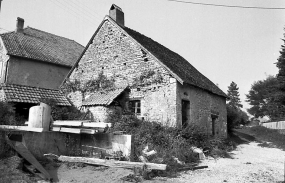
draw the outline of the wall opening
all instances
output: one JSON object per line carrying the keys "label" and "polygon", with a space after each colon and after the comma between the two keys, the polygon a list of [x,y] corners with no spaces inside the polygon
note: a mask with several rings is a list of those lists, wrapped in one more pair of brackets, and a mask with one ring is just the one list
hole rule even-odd
{"label": "wall opening", "polygon": [[218,117],[219,116],[213,115],[211,115],[212,122],[211,120],[212,126],[212,134],[213,136],[216,135],[216,131],[215,133],[216,129],[216,124],[215,126],[216,122],[216,121]]}
{"label": "wall opening", "polygon": [[182,128],[185,128],[190,121],[190,102],[186,100],[182,100]]}

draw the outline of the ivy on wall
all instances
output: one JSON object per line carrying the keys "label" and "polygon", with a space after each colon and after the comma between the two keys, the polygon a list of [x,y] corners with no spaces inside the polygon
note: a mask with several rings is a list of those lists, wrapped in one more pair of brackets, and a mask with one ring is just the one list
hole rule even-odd
{"label": "ivy on wall", "polygon": [[115,89],[115,79],[113,78],[108,78],[101,72],[96,78],[89,80],[86,82],[84,82],[84,83],[79,80],[75,79],[76,80],[66,80],[66,82],[61,86],[61,90],[66,94],[73,92],[79,91],[83,94],[87,93],[86,92],[105,91],[109,91]]}
{"label": "ivy on wall", "polygon": [[135,78],[134,79],[132,87],[145,86],[153,84],[158,84],[163,83],[164,80],[161,72],[156,72],[152,70],[147,70],[143,71],[140,75]]}

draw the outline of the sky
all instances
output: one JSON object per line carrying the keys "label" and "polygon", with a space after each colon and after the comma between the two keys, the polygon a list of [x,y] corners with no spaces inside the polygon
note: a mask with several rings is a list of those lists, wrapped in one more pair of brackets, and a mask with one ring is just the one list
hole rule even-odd
{"label": "sky", "polygon": [[218,4],[239,6],[272,7],[276,8],[284,7],[283,10],[276,10],[236,8],[209,6],[177,2],[166,0],[47,0],[43,1],[35,0],[2,0],[0,15],[0,33],[15,30],[17,17],[22,17],[25,21],[25,27],[28,26],[61,36],[74,40],[85,46],[104,18],[109,12],[110,7],[113,3],[121,7],[125,15],[125,26],[135,30],[149,37],[182,56],[204,75],[217,85],[226,93],[229,85],[233,81],[239,86],[240,97],[245,110],[250,107],[245,101],[245,95],[250,89],[252,84],[256,81],[265,79],[269,75],[276,75],[278,70],[275,64],[280,54],[285,25],[285,0],[183,0],[191,2]]}

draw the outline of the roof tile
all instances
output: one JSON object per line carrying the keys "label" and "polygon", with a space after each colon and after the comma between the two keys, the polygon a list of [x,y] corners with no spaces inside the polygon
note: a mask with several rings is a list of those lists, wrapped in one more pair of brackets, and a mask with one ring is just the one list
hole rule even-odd
{"label": "roof tile", "polygon": [[104,92],[97,92],[93,93],[84,101],[83,101],[82,105],[85,106],[99,105],[103,105],[107,106],[111,104],[125,89],[126,88],[120,88],[122,89],[117,89],[112,91]]}
{"label": "roof tile", "polygon": [[51,63],[58,64],[66,66],[72,66],[76,61],[80,55],[84,48],[83,46],[76,42],[72,40],[52,34],[42,31],[29,27],[25,28],[23,33],[11,32],[5,33],[0,35],[7,50],[9,55],[17,56],[32,59],[43,61]]}
{"label": "roof tile", "polygon": [[218,87],[215,84],[202,74],[186,60],[178,54],[170,50],[157,42],[146,36],[141,34],[138,32],[126,27],[122,28],[134,39],[144,47],[174,73],[183,80],[183,82],[193,85],[211,92],[221,96],[227,97],[227,95]]}
{"label": "roof tile", "polygon": [[19,85],[11,84],[1,84],[0,87],[4,91],[6,99],[9,102],[14,102],[33,103],[39,103],[41,98],[48,98],[53,99],[55,100],[57,105],[62,106],[69,106],[71,105],[66,98],[63,93],[62,93],[58,90],[39,88],[28,86]]}

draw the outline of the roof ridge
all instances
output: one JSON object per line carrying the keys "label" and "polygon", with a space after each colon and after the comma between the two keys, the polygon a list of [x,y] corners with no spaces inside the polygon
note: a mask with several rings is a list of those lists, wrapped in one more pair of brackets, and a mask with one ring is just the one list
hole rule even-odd
{"label": "roof ridge", "polygon": [[51,89],[39,87],[33,86],[24,85],[16,84],[6,83],[2,83],[1,86],[13,85],[14,86],[25,87],[39,89],[47,90],[60,91],[61,93],[61,90],[57,89]]}

